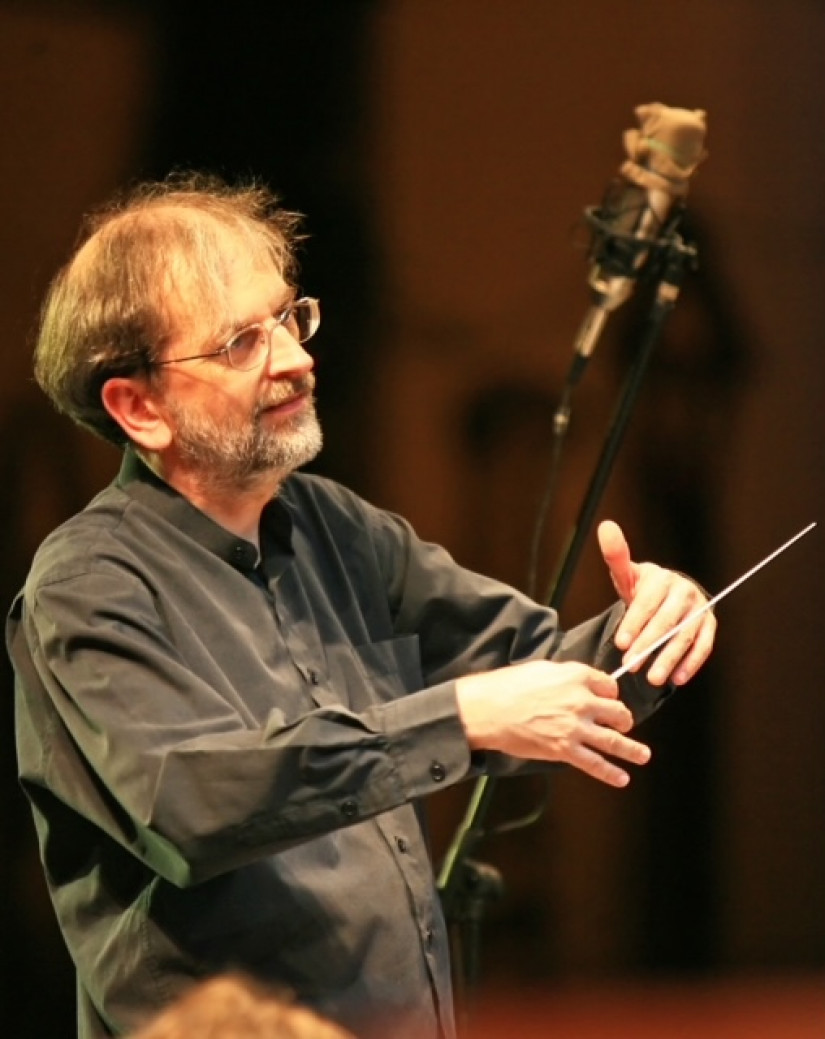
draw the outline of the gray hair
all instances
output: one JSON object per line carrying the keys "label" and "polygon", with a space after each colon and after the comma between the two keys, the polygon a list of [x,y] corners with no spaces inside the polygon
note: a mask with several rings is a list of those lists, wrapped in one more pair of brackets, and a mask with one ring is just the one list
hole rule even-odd
{"label": "gray hair", "polygon": [[277,197],[259,183],[231,186],[218,178],[199,174],[179,174],[162,181],[142,183],[86,218],[74,254],[53,280],[44,302],[34,358],[35,379],[60,412],[108,441],[123,445],[127,436],[102,405],[101,390],[108,378],[144,373],[150,379],[173,326],[173,315],[182,312],[190,316],[203,341],[221,329],[226,319],[227,258],[225,245],[228,233],[255,265],[272,266],[289,284],[296,272],[295,250],[300,215],[280,208]]}

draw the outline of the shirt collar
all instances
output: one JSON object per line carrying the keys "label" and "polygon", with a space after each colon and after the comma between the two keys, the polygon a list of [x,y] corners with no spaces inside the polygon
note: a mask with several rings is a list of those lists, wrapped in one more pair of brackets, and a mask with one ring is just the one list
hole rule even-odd
{"label": "shirt collar", "polygon": [[[244,572],[253,571],[258,563],[258,552],[254,544],[232,533],[205,514],[155,473],[138,455],[132,446],[127,446],[115,484],[129,496],[141,503],[224,561]],[[265,507],[262,513],[260,531],[262,550],[265,556],[272,552],[292,554],[292,518],[288,507],[279,499],[273,499]]]}

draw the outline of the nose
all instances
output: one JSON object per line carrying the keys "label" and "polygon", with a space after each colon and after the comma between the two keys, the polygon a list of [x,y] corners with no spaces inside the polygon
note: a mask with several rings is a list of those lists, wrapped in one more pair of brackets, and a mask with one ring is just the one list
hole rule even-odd
{"label": "nose", "polygon": [[298,340],[282,325],[277,325],[270,331],[270,349],[266,369],[267,376],[273,380],[290,376],[305,374],[311,371],[315,365],[315,360]]}

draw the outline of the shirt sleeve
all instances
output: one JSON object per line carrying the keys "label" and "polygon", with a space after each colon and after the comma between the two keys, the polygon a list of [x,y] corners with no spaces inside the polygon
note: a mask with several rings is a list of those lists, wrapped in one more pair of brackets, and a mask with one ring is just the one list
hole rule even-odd
{"label": "shirt sleeve", "polygon": [[[443,549],[420,540],[406,522],[347,496],[336,504],[356,532],[347,543],[371,586],[361,595],[381,600],[396,636],[413,635],[418,642],[424,688],[366,702],[358,710],[332,702],[286,716],[278,707],[279,690],[273,688],[260,717],[249,710],[249,693],[198,656],[181,654],[179,625],[189,623],[186,608],[177,614],[176,638],[170,635],[163,592],[142,573],[137,557],[91,551],[94,564],[33,577],[11,613],[7,638],[17,677],[18,750],[22,780],[32,799],[51,797],[125,847],[160,875],[181,887],[214,876],[319,835],[373,817],[468,777],[480,763],[471,755],[458,712],[454,681],[462,675],[534,658],[577,658],[608,669],[619,657],[611,643],[619,608],[564,634],[555,614],[505,585],[459,567]],[[622,685],[637,696],[634,713],[649,712],[663,695],[630,675]],[[510,768],[510,763],[489,754],[485,764],[495,770]],[[232,615],[219,611],[222,624],[232,624]],[[205,658],[213,647],[202,639]]]}
{"label": "shirt sleeve", "polygon": [[[566,631],[560,627],[557,611],[539,604],[511,586],[458,566],[442,546],[420,540],[406,521],[389,513],[373,513],[373,522],[382,546],[382,556],[398,633],[417,632],[426,684],[436,684],[468,674],[534,659],[577,660],[610,673],[621,665],[622,655],[615,645],[615,633],[626,609],[619,601],[598,615]],[[674,688],[653,686],[640,674],[627,674],[620,679],[620,694],[638,724],[659,708]]]}
{"label": "shirt sleeve", "polygon": [[359,822],[468,776],[471,755],[458,716],[453,683],[442,683],[397,702],[379,703],[358,714],[342,706],[321,706],[286,724],[276,708],[265,726],[254,724],[225,695],[191,670],[166,635],[156,600],[139,578],[114,568],[41,585],[15,604],[9,623],[8,641],[17,676],[18,750],[22,782],[33,799],[53,797],[125,846],[159,874],[178,886],[189,885],[327,832]]}

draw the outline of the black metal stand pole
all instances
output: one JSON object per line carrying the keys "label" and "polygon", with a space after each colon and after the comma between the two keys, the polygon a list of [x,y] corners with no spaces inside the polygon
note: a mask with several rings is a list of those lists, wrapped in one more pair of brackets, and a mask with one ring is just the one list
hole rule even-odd
{"label": "black metal stand pole", "polygon": [[567,591],[580,555],[610,476],[643,382],[644,377],[665,320],[675,304],[687,260],[695,256],[694,251],[679,240],[671,245],[672,256],[668,253],[665,258],[666,263],[648,317],[638,353],[630,369],[605,441],[561,564],[546,598],[547,604],[558,610]]}
{"label": "black metal stand pole", "polygon": [[[477,984],[480,958],[480,926],[488,898],[502,893],[503,883],[494,868],[470,861],[469,856],[484,834],[483,822],[495,791],[494,777],[484,776],[478,779],[463,819],[444,858],[437,882],[448,926],[459,929],[459,940],[454,943],[457,959],[454,967],[460,1035],[466,1035],[474,988]],[[605,442],[548,599],[548,604],[558,610],[563,600],[611,473],[651,357],[665,319],[675,304],[686,267],[695,261],[695,249],[685,245],[677,234],[672,233],[661,248],[655,293],[639,350],[622,390]]]}

